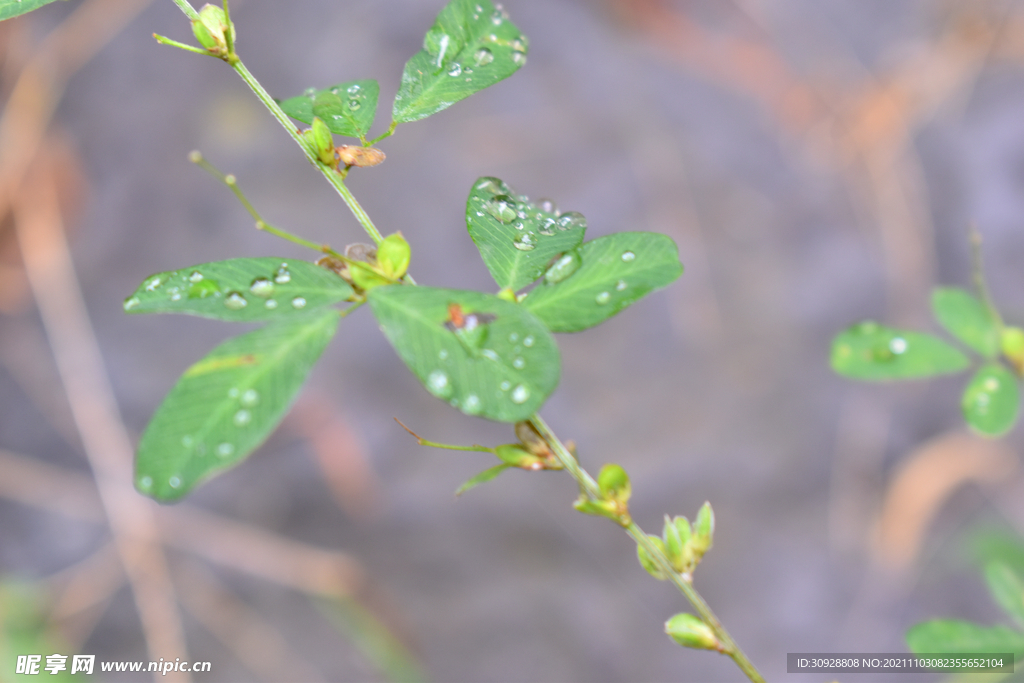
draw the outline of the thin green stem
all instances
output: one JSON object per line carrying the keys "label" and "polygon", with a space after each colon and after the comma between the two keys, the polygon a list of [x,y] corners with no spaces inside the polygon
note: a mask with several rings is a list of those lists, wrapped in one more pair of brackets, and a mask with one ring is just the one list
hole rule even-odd
{"label": "thin green stem", "polygon": [[198,20],[199,18],[198,12],[192,7],[188,0],[173,0],[174,2],[184,14],[189,17],[190,20]]}
{"label": "thin green stem", "polygon": [[995,322],[1000,333],[1004,327],[1004,323],[998,310],[995,305],[990,293],[985,276],[984,271],[982,248],[982,237],[976,225],[972,224],[970,228],[970,240],[972,256],[972,272],[975,285],[984,305]]}
{"label": "thin green stem", "polygon": [[207,50],[176,41],[167,37],[154,33],[153,36],[158,43],[165,45],[176,47],[183,50],[211,57],[216,56]]}
{"label": "thin green stem", "polygon": [[449,450],[482,452],[495,453],[495,449],[493,448],[477,444],[470,446],[463,446],[430,441],[420,436],[414,432],[396,417],[395,420],[400,426],[416,439],[419,445]]}
{"label": "thin green stem", "polygon": [[387,130],[379,136],[370,141],[369,141],[368,145],[365,141],[363,142],[364,146],[371,146],[384,139],[391,136],[395,131],[399,122],[392,120],[391,124]]}
{"label": "thin green stem", "polygon": [[[631,521],[625,528],[638,544],[642,546],[663,572],[690,602],[703,620],[713,631],[720,644],[719,651],[729,656],[753,683],[764,683],[764,679],[731,637],[702,597],[692,585],[692,576],[681,574],[673,569],[669,560],[636,523]],[[563,466],[577,481],[582,491],[595,500],[600,500],[600,491],[596,482],[586,471],[581,468],[577,460],[538,414],[534,414],[530,419],[532,425],[552,449],[556,456]]]}

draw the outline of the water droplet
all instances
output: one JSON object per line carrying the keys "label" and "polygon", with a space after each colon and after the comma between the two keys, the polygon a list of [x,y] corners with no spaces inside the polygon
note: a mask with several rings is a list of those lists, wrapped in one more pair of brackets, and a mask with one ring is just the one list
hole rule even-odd
{"label": "water droplet", "polygon": [[525,360],[521,357],[517,357],[513,360],[512,364],[515,369],[523,369],[525,366]]}
{"label": "water droplet", "polygon": [[622,261],[629,262],[633,261],[636,257],[635,253],[627,250],[628,251],[623,252],[621,256]]}
{"label": "water droplet", "polygon": [[132,309],[136,307],[140,304],[140,299],[136,296],[132,296],[125,300],[123,306],[124,310],[127,311]]}
{"label": "water droplet", "polygon": [[348,105],[349,109],[355,111],[361,108],[361,102],[357,99],[353,98],[348,101]]}
{"label": "water droplet", "polygon": [[518,341],[519,337],[518,333],[514,332],[511,332],[508,338],[511,343],[514,343]]}
{"label": "water droplet", "polygon": [[473,415],[478,414],[482,409],[482,404],[480,398],[475,394],[470,394],[463,399],[462,408],[463,412]]}
{"label": "water droplet", "polygon": [[263,298],[267,298],[273,293],[274,287],[274,283],[268,278],[260,277],[253,280],[250,287],[250,291],[255,295]]}
{"label": "water droplet", "polygon": [[549,284],[556,284],[568,278],[578,270],[582,262],[577,250],[573,250],[562,255],[548,268],[544,275],[545,282]]}
{"label": "water droplet", "polygon": [[361,90],[361,86],[358,84],[353,84],[347,88],[347,93],[354,95]]}
{"label": "water droplet", "polygon": [[581,213],[573,211],[569,211],[559,215],[557,222],[559,230],[567,230],[578,229],[585,230],[587,226],[586,218]]}
{"label": "water droplet", "polygon": [[532,347],[534,344],[535,340],[533,336],[528,336],[523,339],[523,345],[527,347]]}
{"label": "water droplet", "polygon": [[524,36],[520,36],[512,41],[510,45],[514,51],[526,52],[528,47],[528,42]]}
{"label": "water droplet", "polygon": [[523,384],[519,384],[512,390],[511,397],[512,401],[517,404],[521,404],[528,400],[531,391]]}
{"label": "water droplet", "polygon": [[152,477],[148,476],[144,476],[139,479],[139,487],[145,490],[149,490],[153,485],[153,481]]}
{"label": "water droplet", "polygon": [[503,391],[507,391],[511,388],[511,384],[510,382],[506,380],[507,381],[502,381],[500,385],[500,389]]}
{"label": "water droplet", "polygon": [[234,443],[226,442],[222,442],[217,446],[216,450],[216,454],[220,457],[225,458],[230,456],[234,453],[235,449]]}
{"label": "water droplet", "polygon": [[626,281],[622,280],[619,280],[616,285],[615,289],[618,291],[622,291],[626,289],[628,285],[627,285]]}
{"label": "water droplet", "polygon": [[278,306],[278,302],[276,300],[272,299],[268,299],[265,303],[265,308],[270,309],[274,309]]}
{"label": "water droplet", "polygon": [[894,337],[889,344],[889,348],[891,352],[897,355],[904,353],[907,349],[907,341],[901,337]]}
{"label": "water droplet", "polygon": [[517,215],[515,208],[515,200],[507,194],[496,195],[496,196],[485,205],[485,210],[500,222],[505,223],[515,219]]}
{"label": "water droplet", "polygon": [[496,195],[501,194],[507,194],[510,190],[508,186],[501,180],[494,177],[484,177],[479,180],[475,186],[476,190],[489,192]]}
{"label": "water droplet", "polygon": [[188,435],[184,435],[181,440],[182,446],[189,450],[194,444],[193,437]]}
{"label": "water droplet", "polygon": [[546,198],[542,198],[537,201],[538,207],[543,211],[548,213],[557,215],[558,211],[557,206],[553,200]]}
{"label": "water droplet", "polygon": [[317,94],[317,89],[314,87],[309,87],[304,91],[303,95],[310,98],[314,98]]}
{"label": "water droplet", "polygon": [[154,277],[146,283],[144,287],[146,291],[153,291],[159,287],[162,283],[161,277]]}
{"label": "water droplet", "polygon": [[201,279],[199,281],[192,283],[188,290],[188,298],[193,299],[198,298],[203,299],[210,296],[219,295],[220,291],[218,283],[215,280]]}
{"label": "water droplet", "polygon": [[456,77],[462,74],[462,67],[460,63],[454,62],[449,68],[447,72],[449,76]]}
{"label": "water droplet", "polygon": [[530,233],[526,233],[517,237],[513,240],[513,245],[518,249],[522,251],[528,251],[533,250],[536,246],[535,240]]}
{"label": "water droplet", "polygon": [[447,350],[445,349],[441,349],[438,354],[438,358],[442,361],[447,359],[449,354]]}
{"label": "water droplet", "polygon": [[202,281],[204,277],[202,273],[198,271],[195,271],[190,274],[189,278],[188,278],[190,282],[195,283]]}
{"label": "water droplet", "polygon": [[180,487],[182,483],[180,477],[176,476],[173,476],[169,478],[168,482],[171,487],[176,489]]}
{"label": "water droplet", "polygon": [[277,284],[285,284],[291,281],[291,275],[287,268],[287,263],[282,263],[278,269],[275,275],[274,280]]}
{"label": "water droplet", "polygon": [[474,61],[477,67],[481,67],[490,63],[495,59],[493,54],[487,47],[481,47],[474,53]]}
{"label": "water droplet", "polygon": [[500,26],[504,21],[503,12],[496,9],[492,15],[491,20],[492,24],[496,26]]}
{"label": "water droplet", "polygon": [[987,391],[991,392],[995,392],[999,388],[1000,384],[998,379],[994,377],[990,377],[985,380],[983,384],[983,388]]}
{"label": "water droplet", "polygon": [[557,226],[557,221],[551,218],[547,218],[547,219],[543,221],[541,226],[538,231],[541,235],[550,236],[555,235],[555,230]]}
{"label": "water droplet", "polygon": [[248,389],[240,396],[240,405],[247,407],[253,407],[259,402],[260,398],[259,392],[254,389]]}
{"label": "water droplet", "polygon": [[233,418],[233,421],[236,426],[242,426],[246,425],[251,422],[252,416],[250,411],[243,409],[236,412]]}
{"label": "water droplet", "polygon": [[434,370],[429,375],[427,379],[427,387],[430,392],[436,396],[443,398],[449,397],[453,390],[448,377],[446,373],[440,370]]}
{"label": "water droplet", "polygon": [[514,51],[512,54],[512,59],[515,64],[521,67],[526,63],[527,58],[525,52]]}
{"label": "water droplet", "polygon": [[237,387],[233,387],[229,389],[228,394],[229,398],[237,398],[239,395],[239,390]]}
{"label": "water droplet", "polygon": [[225,298],[224,303],[225,307],[231,310],[239,310],[245,307],[248,303],[242,294],[236,291],[234,292],[230,292]]}
{"label": "water droplet", "polygon": [[598,305],[603,305],[607,303],[610,299],[610,293],[606,291],[600,293],[596,296],[595,300]]}
{"label": "water droplet", "polygon": [[480,355],[481,355],[491,360],[496,362],[500,361],[500,357],[494,349],[485,348],[480,351]]}
{"label": "water droplet", "polygon": [[519,222],[515,224],[514,228],[521,231],[525,229],[525,224],[521,222]]}
{"label": "water droplet", "polygon": [[307,303],[306,299],[302,297],[296,297],[291,300],[291,304],[293,308],[300,309],[305,307]]}
{"label": "water droplet", "polygon": [[175,287],[168,290],[169,296],[170,301],[179,301],[182,297],[181,293],[179,288]]}

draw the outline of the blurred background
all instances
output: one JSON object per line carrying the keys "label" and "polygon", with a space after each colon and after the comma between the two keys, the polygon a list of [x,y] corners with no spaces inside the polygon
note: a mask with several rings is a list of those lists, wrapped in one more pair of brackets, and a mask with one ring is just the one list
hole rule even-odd
{"label": "blurred background", "polygon": [[[666,513],[691,516],[709,499],[718,517],[715,544],[696,575],[696,586],[767,678],[785,681],[786,652],[903,652],[905,628],[926,618],[953,617],[1002,624],[979,575],[980,562],[997,555],[1020,564],[1024,508],[1020,428],[996,443],[968,436],[958,409],[963,377],[876,387],[842,380],[827,367],[831,337],[860,318],[935,332],[928,305],[932,285],[971,286],[968,225],[980,229],[992,294],[1010,322],[1024,321],[1024,4],[1002,0],[509,0],[505,7],[531,43],[528,65],[513,77],[382,142],[386,163],[350,174],[348,185],[384,233],[401,230],[412,245],[416,280],[440,287],[494,289],[463,223],[466,195],[477,176],[498,175],[518,191],[586,214],[591,238],[622,230],[662,231],[677,241],[686,272],[676,283],[585,334],[561,335],[564,375],[542,414],[563,439],[575,439],[586,468],[618,461],[632,474],[634,518],[653,533]],[[129,487],[132,445],[179,373],[241,327],[200,319],[124,315],[121,303],[148,274],[235,256],[314,257],[261,232],[229,192],[185,159],[192,148],[232,174],[268,222],[337,248],[365,238],[345,206],[225,64],[154,43],[153,31],[191,43],[189,24],[170,0],[73,0],[0,24],[0,519],[0,608],[4,681],[17,654],[81,652],[109,660],[211,661],[213,670],[195,681],[736,681],[741,674],[725,656],[681,649],[662,633],[663,620],[688,606],[670,585],[654,581],[638,566],[632,541],[612,524],[573,512],[576,484],[565,474],[512,472],[455,500],[455,487],[491,463],[487,455],[422,449],[392,421],[395,416],[428,439],[464,444],[509,442],[511,427],[461,415],[430,396],[404,368],[366,310],[346,319],[287,420],[249,460],[173,507],[152,505]],[[439,11],[441,0],[233,1],[242,60],[276,98],[357,78],[377,78],[382,86],[376,133],[384,131],[402,68]],[[150,680],[149,675],[95,674],[106,680]]]}

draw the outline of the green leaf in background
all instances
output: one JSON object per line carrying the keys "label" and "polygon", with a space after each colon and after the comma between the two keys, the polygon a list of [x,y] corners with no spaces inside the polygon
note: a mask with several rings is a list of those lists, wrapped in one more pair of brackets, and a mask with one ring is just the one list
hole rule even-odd
{"label": "green leaf in background", "polygon": [[[71,655],[74,651],[60,636],[60,631],[50,619],[54,601],[52,590],[47,590],[43,582],[33,583],[5,578],[0,580],[0,658],[4,673],[1,679],[6,683],[44,680],[62,683],[92,679],[80,672],[72,675],[73,659]],[[18,655],[41,655],[37,671],[33,673],[15,674]],[[65,669],[54,673],[46,669],[48,655],[54,653],[66,654]]]}
{"label": "green leaf in background", "polygon": [[459,496],[468,491],[482,484],[490,481],[494,479],[512,466],[505,462],[482,471],[465,482],[456,490],[455,495]]}
{"label": "green leaf in background", "polygon": [[55,1],[56,0],[0,0],[0,20],[8,19],[32,11]]}
{"label": "green leaf in background", "polygon": [[181,313],[229,321],[244,322],[278,319],[313,309],[346,301],[353,293],[351,286],[335,273],[308,262],[287,260],[273,257],[229,259],[151,275],[124,303],[124,311],[131,313]]}
{"label": "green leaf in background", "polygon": [[586,219],[577,212],[557,213],[552,203],[543,202],[541,206],[533,204],[524,196],[517,196],[507,184],[496,178],[482,177],[475,182],[467,200],[466,217],[468,230],[494,280],[501,289],[519,290],[542,276],[552,260],[557,256],[571,252],[582,244],[586,227]]}
{"label": "green leaf in background", "polygon": [[963,413],[966,421],[972,428],[984,436],[995,437],[1002,435],[1011,429],[1016,421],[1019,410],[1020,398],[1017,381],[1013,374],[999,363],[990,363],[979,369],[974,375],[964,390],[961,403]]}
{"label": "green leaf in background", "polygon": [[541,322],[523,307],[491,295],[478,292],[398,285],[376,287],[367,294],[374,313],[384,332],[400,357],[430,392],[466,413],[503,422],[514,422],[526,419],[538,409],[557,385],[560,374],[560,357],[554,340]]}
{"label": "green leaf in background", "polygon": [[831,363],[834,372],[855,379],[874,381],[897,379],[921,378],[962,371],[969,366],[969,360],[963,353],[937,338],[927,334],[896,330],[868,320],[853,326],[836,336],[832,344]]}
{"label": "green leaf in background", "polygon": [[991,594],[995,602],[1015,620],[1019,625],[1024,626],[1024,585],[1016,573],[1007,565],[1001,562],[989,562],[985,568],[985,577]]}
{"label": "green leaf in background", "polygon": [[314,364],[336,331],[340,318],[337,311],[323,310],[274,323],[224,342],[185,372],[157,410],[141,438],[136,459],[135,481],[138,491],[166,503],[180,498],[202,481],[237,464],[262,443],[283,417]]}
{"label": "green leaf in background", "polygon": [[575,332],[597,325],[654,290],[668,285],[682,273],[683,268],[679,260],[676,245],[669,237],[658,233],[624,232],[607,236],[585,243],[580,250],[581,265],[574,273],[553,283],[549,277],[528,294],[522,303],[554,332]]}
{"label": "green leaf in background", "polygon": [[321,118],[332,132],[340,135],[364,139],[374,121],[379,95],[379,83],[372,79],[362,79],[339,84],[320,90],[311,87],[303,94],[280,102],[281,109],[290,117],[310,125],[315,115]]}
{"label": "green leaf in background", "polygon": [[949,333],[986,358],[995,358],[999,351],[1000,343],[998,325],[982,302],[965,290],[957,288],[935,288],[932,294],[932,307],[936,318]]}
{"label": "green leaf in background", "polygon": [[528,48],[528,42],[504,11],[496,8],[489,0],[451,0],[442,10],[424,39],[423,48],[406,63],[393,107],[393,120],[399,123],[414,121],[431,115],[509,76],[525,64]]}
{"label": "green leaf in background", "polygon": [[1002,626],[986,627],[965,621],[941,619],[919,623],[907,630],[906,639],[909,649],[915,653],[1024,653],[1024,634]]}

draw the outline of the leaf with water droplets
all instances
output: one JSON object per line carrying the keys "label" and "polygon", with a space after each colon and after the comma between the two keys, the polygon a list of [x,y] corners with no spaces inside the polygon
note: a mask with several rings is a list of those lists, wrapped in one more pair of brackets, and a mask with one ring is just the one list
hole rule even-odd
{"label": "leaf with water droplets", "polygon": [[237,464],[262,443],[283,417],[319,356],[335,333],[340,318],[337,312],[321,310],[282,320],[224,342],[185,372],[154,414],[141,438],[135,464],[135,482],[139,492],[166,503],[181,498],[201,482]]}
{"label": "leaf with water droplets", "polygon": [[296,313],[300,309],[310,310],[346,301],[354,294],[351,286],[335,273],[308,262],[269,257],[231,259],[202,264],[174,271],[158,273],[147,278],[124,303],[124,310],[129,313],[181,313],[223,320],[244,322],[276,319]]}
{"label": "leaf with water droplets", "polygon": [[528,294],[522,303],[536,315],[554,332],[576,332],[599,324],[649,293],[673,282],[683,271],[675,243],[668,237],[659,233],[623,232],[596,239],[583,244],[579,252],[581,263],[574,272],[553,282],[549,277]]}
{"label": "leaf with water droplets", "polygon": [[939,619],[919,623],[908,629],[905,637],[909,649],[915,654],[934,653],[1024,653],[1024,634],[1003,626],[984,627],[970,622],[950,619]]}
{"label": "leaf with water droplets", "polygon": [[980,368],[974,375],[964,391],[961,404],[965,420],[976,431],[985,436],[998,437],[1011,429],[1016,421],[1019,410],[1020,399],[1017,381],[1013,374],[999,363],[990,363]]}
{"label": "leaf with water droplets", "polygon": [[379,83],[372,79],[363,79],[338,84],[321,90],[311,89],[303,94],[280,102],[281,109],[290,117],[307,124],[311,124],[315,115],[321,118],[332,132],[340,135],[364,139],[374,121],[379,95]]}
{"label": "leaf with water droplets", "polygon": [[0,0],[0,21],[18,16],[34,10],[51,3],[56,0]]}
{"label": "leaf with water droplets", "polygon": [[578,212],[552,213],[516,193],[499,178],[483,177],[476,180],[467,200],[466,217],[468,231],[496,283],[502,289],[519,290],[544,275],[553,260],[576,249],[582,243],[586,228],[586,219]]}
{"label": "leaf with water droplets", "polygon": [[399,123],[414,121],[431,115],[509,76],[525,64],[528,48],[528,41],[502,10],[497,8],[488,0],[451,0],[441,11],[424,39],[423,48],[406,63],[393,108],[393,119]]}
{"label": "leaf with water droplets", "polygon": [[538,409],[557,385],[560,373],[560,358],[556,344],[542,323],[523,307],[491,295],[478,292],[398,285],[376,287],[368,293],[369,302],[381,327],[398,354],[429,392],[468,414],[505,422],[525,420]]}
{"label": "leaf with water droplets", "polygon": [[958,350],[945,342],[931,335],[893,329],[868,320],[853,326],[836,336],[832,343],[831,362],[833,370],[839,374],[855,379],[874,381],[921,378],[959,372],[967,368],[970,363],[968,358]]}
{"label": "leaf with water droplets", "polygon": [[999,351],[999,332],[997,323],[990,312],[980,300],[962,288],[935,288],[932,293],[932,307],[936,318],[949,333],[986,358],[995,358]]}

